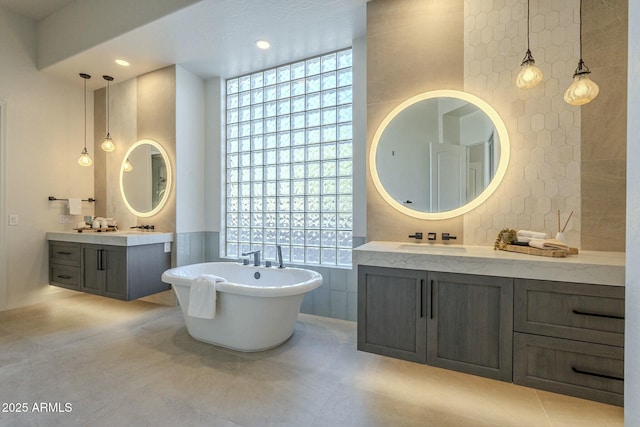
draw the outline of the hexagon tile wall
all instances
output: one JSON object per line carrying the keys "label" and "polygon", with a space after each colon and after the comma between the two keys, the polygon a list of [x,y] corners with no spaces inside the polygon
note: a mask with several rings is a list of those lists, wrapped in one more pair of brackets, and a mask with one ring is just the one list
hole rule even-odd
{"label": "hexagon tile wall", "polygon": [[505,121],[511,141],[511,157],[507,173],[502,184],[487,202],[464,217],[464,244],[491,244],[502,228],[529,229],[548,232],[553,236],[557,230],[557,211],[561,211],[563,224],[571,211],[575,212],[565,231],[568,244],[580,247],[581,190],[580,185],[580,109],[566,104],[563,100],[563,93],[570,82],[575,66],[579,42],[579,24],[577,20],[577,2],[540,1],[531,3],[531,48],[535,53],[536,63],[543,71],[545,78],[538,86],[528,90],[518,89],[515,84],[527,35],[526,2],[513,0],[497,0],[491,1],[465,0],[464,6],[465,44],[464,58],[465,68],[465,90],[485,100],[495,108]]}

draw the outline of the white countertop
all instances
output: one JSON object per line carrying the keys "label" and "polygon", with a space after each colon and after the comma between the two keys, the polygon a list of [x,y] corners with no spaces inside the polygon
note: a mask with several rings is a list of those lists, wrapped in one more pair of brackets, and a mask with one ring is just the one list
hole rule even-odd
{"label": "white countertop", "polygon": [[373,241],[353,249],[353,264],[432,271],[533,279],[624,286],[625,282],[625,252],[616,252],[580,251],[578,255],[570,255],[564,258],[553,258],[495,250],[489,246],[478,246]]}
{"label": "white countertop", "polygon": [[160,243],[173,242],[173,233],[156,232],[148,231],[126,231],[104,232],[87,232],[67,231],[65,232],[46,232],[46,240],[95,244],[101,244],[119,246],[135,246]]}

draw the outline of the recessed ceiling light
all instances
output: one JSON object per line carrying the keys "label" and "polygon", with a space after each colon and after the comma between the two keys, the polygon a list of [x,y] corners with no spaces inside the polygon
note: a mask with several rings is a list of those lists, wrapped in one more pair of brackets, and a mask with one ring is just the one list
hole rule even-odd
{"label": "recessed ceiling light", "polygon": [[261,49],[265,50],[269,48],[270,47],[270,43],[268,41],[264,40],[260,40],[256,41],[256,46]]}
{"label": "recessed ceiling light", "polygon": [[116,59],[115,62],[119,65],[124,66],[128,66],[131,64],[127,61],[122,59]]}

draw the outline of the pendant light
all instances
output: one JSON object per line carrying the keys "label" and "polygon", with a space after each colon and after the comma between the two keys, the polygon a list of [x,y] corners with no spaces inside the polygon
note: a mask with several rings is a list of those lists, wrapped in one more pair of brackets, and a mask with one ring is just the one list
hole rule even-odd
{"label": "pendant light", "polygon": [[123,165],[123,171],[125,172],[129,172],[133,170],[133,166],[130,162],[128,158],[127,158]]}
{"label": "pendant light", "polygon": [[580,58],[576,69],[573,75],[573,81],[564,94],[564,99],[568,104],[579,106],[590,102],[599,94],[599,86],[589,78],[590,70],[584,63],[582,56],[582,0],[580,0]]}
{"label": "pendant light", "polygon": [[87,80],[91,78],[91,76],[84,73],[79,73],[80,77],[84,79],[84,147],[81,153],[81,155],[78,159],[78,165],[87,167],[93,165],[93,162],[87,151],[86,142],[87,137],[86,124],[87,107],[86,106],[86,84]]}
{"label": "pendant light", "polygon": [[517,77],[516,82],[517,87],[521,89],[527,89],[532,88],[539,84],[542,81],[543,75],[542,71],[535,65],[535,61],[530,50],[530,42],[529,38],[530,34],[530,0],[527,0],[527,50],[525,55],[521,64],[521,69]]}
{"label": "pendant light", "polygon": [[103,75],[103,78],[107,81],[106,98],[106,114],[107,134],[104,140],[101,145],[101,149],[106,152],[111,152],[115,150],[115,145],[113,142],[109,132],[110,126],[109,117],[110,117],[109,113],[110,105],[110,82],[114,80],[113,77],[107,75]]}

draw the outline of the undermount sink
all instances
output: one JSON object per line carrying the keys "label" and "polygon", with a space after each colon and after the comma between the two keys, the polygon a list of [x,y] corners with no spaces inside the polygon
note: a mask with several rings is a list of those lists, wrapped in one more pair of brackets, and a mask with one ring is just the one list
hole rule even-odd
{"label": "undermount sink", "polygon": [[401,250],[407,250],[415,252],[427,253],[446,252],[446,253],[453,252],[466,252],[466,247],[459,245],[436,244],[422,243],[408,243],[406,244],[400,244],[397,248]]}

